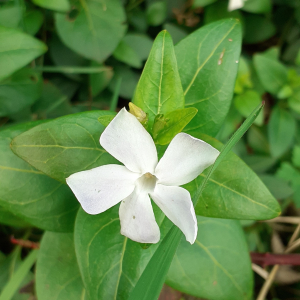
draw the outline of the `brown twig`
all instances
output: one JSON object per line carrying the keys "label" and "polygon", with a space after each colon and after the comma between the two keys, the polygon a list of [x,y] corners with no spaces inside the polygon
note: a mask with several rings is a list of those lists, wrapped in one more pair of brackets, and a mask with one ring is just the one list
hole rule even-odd
{"label": "brown twig", "polygon": [[275,264],[282,265],[300,265],[300,254],[283,254],[263,253],[257,253],[251,252],[250,254],[252,262],[263,267],[271,265],[277,265]]}

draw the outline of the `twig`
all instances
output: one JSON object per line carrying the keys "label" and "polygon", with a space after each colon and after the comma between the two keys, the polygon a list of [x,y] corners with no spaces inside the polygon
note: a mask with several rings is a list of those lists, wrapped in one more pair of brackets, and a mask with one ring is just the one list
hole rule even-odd
{"label": "twig", "polygon": [[[257,300],[264,300],[274,280],[279,268],[279,266],[277,263],[272,269],[269,275],[261,289],[257,298]],[[288,219],[291,221],[291,219],[298,219],[298,225],[288,244],[290,244],[290,245],[285,251],[285,253],[288,253],[292,251],[299,246],[300,246],[300,239],[299,239],[295,241],[300,230],[300,218],[296,217],[278,217],[272,220],[279,219],[284,219],[284,220]],[[288,223],[292,223],[293,222],[288,222]]]}
{"label": "twig", "polygon": [[259,275],[266,280],[268,278],[269,274],[268,272],[261,267],[254,263],[252,263],[252,270],[258,274]]}
{"label": "twig", "polygon": [[[283,254],[263,253],[252,253],[254,252],[250,253],[252,262],[263,267],[271,265],[277,265],[275,264],[282,265],[300,265],[300,254]],[[296,248],[296,246],[300,245],[296,245],[292,250]],[[290,248],[286,249],[289,250],[289,249]]]}
{"label": "twig", "polygon": [[277,217],[273,219],[265,221],[264,222],[268,223],[272,223],[276,222],[281,223],[283,223],[298,224],[296,225],[300,224],[300,217],[287,217],[279,216],[281,217]]}

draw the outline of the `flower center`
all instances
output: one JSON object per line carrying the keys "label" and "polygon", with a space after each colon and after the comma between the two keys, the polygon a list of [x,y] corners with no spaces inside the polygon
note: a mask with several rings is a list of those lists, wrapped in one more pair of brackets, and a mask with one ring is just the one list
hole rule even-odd
{"label": "flower center", "polygon": [[137,179],[135,183],[137,188],[142,191],[144,191],[148,193],[153,192],[156,184],[157,179],[156,176],[148,172],[144,174],[139,178]]}

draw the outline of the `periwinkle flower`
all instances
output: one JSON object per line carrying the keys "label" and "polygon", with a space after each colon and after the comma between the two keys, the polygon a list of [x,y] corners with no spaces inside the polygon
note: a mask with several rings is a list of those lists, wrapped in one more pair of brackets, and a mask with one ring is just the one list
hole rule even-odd
{"label": "periwinkle flower", "polygon": [[117,165],[111,164],[102,166],[89,170],[76,173],[67,178],[67,182],[83,208],[88,214],[100,214],[120,202],[119,214],[121,225],[121,234],[135,241],[142,243],[157,243],[160,239],[160,231],[155,219],[150,197],[173,223],[185,234],[187,241],[193,244],[196,238],[198,229],[194,208],[189,192],[180,186],[193,180],[206,168],[213,164],[220,152],[203,141],[184,133],[179,133],[174,137],[160,161],[158,163],[157,151],[153,140],[151,136],[134,116],[123,108],[105,129],[100,138],[100,144],[104,149],[124,165]]}

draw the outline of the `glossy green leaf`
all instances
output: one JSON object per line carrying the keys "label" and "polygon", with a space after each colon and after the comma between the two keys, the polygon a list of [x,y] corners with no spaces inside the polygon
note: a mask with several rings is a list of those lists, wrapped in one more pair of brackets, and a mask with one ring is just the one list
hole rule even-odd
{"label": "glossy green leaf", "polygon": [[271,154],[275,157],[279,157],[285,153],[292,145],[293,141],[295,137],[296,129],[296,122],[292,115],[287,111],[278,107],[275,107],[271,114],[270,120],[268,124],[268,134]]}
{"label": "glossy green leaf", "polygon": [[248,249],[240,223],[238,221],[206,218],[197,216],[199,232],[195,242],[192,246],[182,239],[176,252],[167,277],[166,283],[175,289],[197,297],[216,300],[242,300],[251,299],[253,283],[253,278]]}
{"label": "glossy green leaf", "polygon": [[[262,101],[261,97],[260,96],[256,91],[252,90],[248,90],[243,93],[235,96],[234,101],[235,106],[237,110],[241,113],[242,116],[247,117]],[[263,109],[254,122],[255,124],[259,125],[263,125],[264,118]]]}
{"label": "glossy green leaf", "polygon": [[244,43],[247,44],[253,44],[257,43],[262,42],[270,38],[276,34],[276,28],[275,26],[270,19],[266,17],[261,15],[247,14],[248,15],[244,15],[245,21],[245,26]]}
{"label": "glossy green leaf", "polygon": [[10,226],[19,227],[27,227],[31,226],[26,222],[9,211],[1,206],[0,207],[0,223],[3,224]]}
{"label": "glossy green leaf", "polygon": [[29,63],[34,59],[46,52],[47,48],[45,44],[34,38],[20,31],[10,28],[0,26],[0,34],[1,38],[0,51],[0,63],[1,67],[0,72],[0,80],[2,80],[10,75],[14,72],[23,67]]}
{"label": "glossy green leaf", "polygon": [[176,134],[182,131],[185,126],[192,120],[197,113],[197,109],[192,107],[190,108],[181,109],[173,111],[164,115],[157,115],[154,122],[153,129],[153,138],[156,144],[165,145],[169,144]]}
{"label": "glossy green leaf", "polygon": [[40,97],[42,90],[42,78],[39,73],[33,70],[28,68],[24,68],[0,83],[0,116],[6,116],[11,115],[18,112],[31,105]]}
{"label": "glossy green leaf", "polygon": [[61,300],[78,299],[82,300],[86,299],[85,295],[85,291],[79,270],[76,258],[74,246],[73,234],[67,233],[60,233],[46,232],[43,237],[41,242],[39,256],[37,261],[36,274],[36,286],[37,296],[39,300],[54,300],[52,299]]}
{"label": "glossy green leaf", "polygon": [[12,150],[19,156],[36,168],[51,177],[61,182],[65,182],[65,178],[76,172],[97,167],[101,165],[117,162],[100,146],[99,139],[105,127],[98,122],[98,117],[111,114],[107,111],[91,111],[93,112],[80,113],[59,118],[39,125],[25,132],[14,139],[11,146]]}
{"label": "glossy green leaf", "polygon": [[185,132],[192,134],[199,131],[214,136],[220,129],[228,112],[231,102],[238,67],[237,63],[239,59],[241,43],[241,27],[239,21],[231,19],[232,20],[224,20],[202,27],[194,32],[177,44],[175,48],[178,66],[185,97],[186,107],[194,107],[198,109],[198,113],[194,119],[189,123]]}
{"label": "glossy green leaf", "polygon": [[70,6],[69,0],[32,0],[33,3],[39,6],[44,8],[62,12],[66,12],[70,10],[71,8],[71,4]]}
{"label": "glossy green leaf", "polygon": [[244,7],[243,5],[242,10],[253,13],[258,13],[256,14],[262,13],[266,13],[270,12],[272,8],[272,4],[271,0],[252,0],[250,1],[245,1],[244,3]]}
{"label": "glossy green leaf", "polygon": [[149,127],[151,128],[153,124],[155,116],[158,114],[165,114],[177,109],[180,109],[184,107],[184,97],[180,79],[177,68],[177,64],[172,39],[168,32],[162,30],[155,40],[148,59],[136,89],[133,101],[133,103],[139,107],[148,114],[149,120]]}
{"label": "glossy green leaf", "polygon": [[98,120],[104,127],[108,126],[111,121],[112,121],[115,116],[116,115],[102,115],[104,116],[100,116],[98,119]]}
{"label": "glossy green leaf", "polygon": [[156,246],[153,245],[147,249],[143,249],[140,244],[132,241],[126,237],[120,234],[120,224],[117,205],[107,211],[98,215],[90,215],[80,209],[76,220],[74,236],[76,254],[83,281],[86,288],[89,300],[108,299],[113,299],[128,300],[129,293],[133,288],[142,271],[155,250]]}
{"label": "glossy green leaf", "polygon": [[254,65],[258,76],[264,88],[269,92],[276,95],[284,85],[286,85],[288,79],[288,75],[287,68],[278,61],[275,60],[260,54],[255,54],[253,60],[254,58]]}
{"label": "glossy green leaf", "polygon": [[112,53],[117,46],[124,35],[126,30],[125,19],[125,13],[121,1],[117,0],[104,1],[100,0],[84,0],[80,2],[80,6],[74,8],[78,13],[73,19],[70,14],[68,15],[57,13],[55,16],[57,32],[64,43],[74,51],[83,56],[89,59],[97,61],[101,63]]}
{"label": "glossy green leaf", "polygon": [[[72,193],[68,187],[48,177],[28,164],[13,153],[10,148],[10,144],[13,138],[38,124],[34,122],[22,125],[13,126],[0,132],[0,205],[26,221],[40,228],[53,231],[62,231],[69,232],[73,230],[75,216],[79,205]],[[30,157],[34,160],[34,155]]]}

